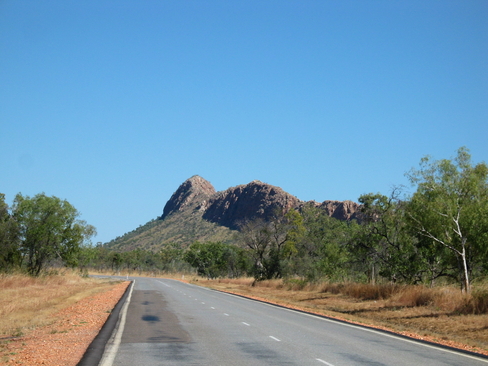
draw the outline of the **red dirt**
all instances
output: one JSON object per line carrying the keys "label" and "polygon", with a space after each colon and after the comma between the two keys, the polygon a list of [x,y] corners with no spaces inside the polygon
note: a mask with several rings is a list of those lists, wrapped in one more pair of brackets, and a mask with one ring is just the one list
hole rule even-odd
{"label": "red dirt", "polygon": [[11,339],[4,343],[4,347],[0,353],[0,362],[5,362],[9,365],[15,365],[34,366],[38,365],[55,366],[75,366],[81,359],[89,345],[96,336],[107,319],[110,313],[122,296],[130,282],[122,282],[107,290],[85,298],[73,305],[54,314],[55,322],[47,326],[37,327],[23,336]]}

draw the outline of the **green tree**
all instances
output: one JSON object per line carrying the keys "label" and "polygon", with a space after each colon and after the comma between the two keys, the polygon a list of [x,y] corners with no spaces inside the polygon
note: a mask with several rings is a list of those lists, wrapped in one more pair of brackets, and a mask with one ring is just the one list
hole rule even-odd
{"label": "green tree", "polygon": [[124,260],[122,255],[121,254],[121,253],[116,252],[112,252],[110,257],[111,267],[113,272],[119,272],[121,268],[123,261]]}
{"label": "green tree", "polygon": [[237,240],[242,248],[245,248],[249,253],[252,258],[254,277],[258,280],[266,279],[268,275],[269,271],[267,267],[271,244],[271,233],[268,226],[264,220],[260,219],[254,219],[240,224],[240,231],[237,236]]}
{"label": "green tree", "polygon": [[395,188],[389,197],[379,194],[367,194],[360,196],[359,201],[361,205],[361,227],[356,238],[355,246],[358,253],[363,253],[368,260],[372,270],[371,278],[374,282],[374,272],[394,282],[398,281],[410,283],[416,283],[422,281],[422,274],[425,268],[422,257],[419,253],[415,236],[411,235],[405,216],[405,201],[400,199],[401,190]]}
{"label": "green tree", "polygon": [[169,243],[161,248],[158,254],[159,261],[161,264],[161,269],[165,271],[173,272],[177,272],[187,268],[184,267],[189,265],[184,261],[184,250],[182,249],[180,244],[174,243]]}
{"label": "green tree", "polygon": [[0,194],[0,270],[4,271],[8,271],[20,265],[21,263],[21,258],[19,244],[18,226],[9,211],[9,207],[5,202],[5,198],[4,194]]}
{"label": "green tree", "polygon": [[232,276],[238,268],[239,262],[238,248],[232,245],[221,243],[223,242],[208,242],[204,243],[196,242],[191,244],[184,256],[185,261],[189,263],[192,267],[196,268],[199,275],[211,278],[223,277],[228,276]]}
{"label": "green tree", "polygon": [[483,162],[473,166],[468,149],[463,147],[458,150],[457,155],[453,160],[446,159],[434,161],[429,157],[425,157],[421,160],[420,169],[412,169],[407,175],[412,183],[417,185],[417,191],[413,194],[408,209],[408,216],[412,226],[418,234],[430,240],[431,245],[441,246],[448,249],[458,263],[458,277],[463,291],[469,292],[471,276],[475,267],[483,265],[486,259],[488,223],[488,165]]}
{"label": "green tree", "polygon": [[293,258],[297,253],[297,245],[304,232],[303,220],[300,214],[294,210],[290,210],[285,214],[281,211],[277,209],[269,221],[258,219],[247,221],[241,224],[237,240],[240,246],[248,251],[254,263],[253,266],[254,277],[258,280],[280,278],[289,272]]}
{"label": "green tree", "polygon": [[59,259],[69,266],[75,266],[80,246],[95,233],[95,228],[78,219],[79,213],[68,201],[54,197],[49,197],[42,193],[31,198],[23,196],[19,193],[15,198],[13,208],[13,215],[19,227],[20,251],[25,260],[28,273],[37,277],[52,259]]}
{"label": "green tree", "polygon": [[304,230],[298,249],[298,253],[294,259],[294,264],[297,268],[295,273],[311,280],[315,280],[319,278],[326,277],[330,279],[343,279],[348,273],[348,267],[350,256],[347,247],[349,235],[349,223],[330,217],[325,210],[312,206],[308,206],[303,209],[302,213]]}

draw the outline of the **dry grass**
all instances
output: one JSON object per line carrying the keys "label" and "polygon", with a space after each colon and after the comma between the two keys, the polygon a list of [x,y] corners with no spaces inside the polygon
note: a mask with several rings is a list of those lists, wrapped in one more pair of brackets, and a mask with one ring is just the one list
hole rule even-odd
{"label": "dry grass", "polygon": [[132,270],[128,271],[125,269],[120,271],[104,270],[100,271],[90,270],[88,275],[113,276],[122,277],[121,279],[123,280],[127,278],[134,277],[164,278],[179,280],[184,282],[188,282],[192,279],[196,279],[193,273],[170,273],[166,271],[157,270],[153,271],[134,271]]}
{"label": "dry grass", "polygon": [[53,321],[49,316],[85,297],[105,289],[109,286],[113,286],[113,282],[84,278],[75,273],[67,272],[61,275],[46,276],[35,278],[23,275],[0,275],[0,335],[4,337],[22,335],[25,330],[41,325],[45,325]]}
{"label": "dry grass", "polygon": [[249,296],[316,313],[390,330],[411,336],[467,349],[477,352],[488,354],[488,286],[477,285],[470,295],[462,294],[458,288],[448,287],[429,288],[421,286],[407,286],[391,284],[374,285],[350,283],[316,283],[310,284],[300,280],[276,280],[255,282],[251,279],[230,279],[210,280],[194,277],[191,282],[217,289]]}

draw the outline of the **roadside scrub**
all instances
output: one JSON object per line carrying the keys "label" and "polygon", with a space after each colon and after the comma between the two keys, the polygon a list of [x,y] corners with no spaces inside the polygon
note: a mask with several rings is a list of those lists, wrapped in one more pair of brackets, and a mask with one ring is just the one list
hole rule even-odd
{"label": "roadside scrub", "polygon": [[83,277],[72,271],[66,271],[61,274],[47,275],[36,277],[20,274],[0,275],[0,337],[4,338],[21,336],[29,329],[48,324],[53,321],[51,315],[85,297],[103,290],[113,285],[113,282]]}

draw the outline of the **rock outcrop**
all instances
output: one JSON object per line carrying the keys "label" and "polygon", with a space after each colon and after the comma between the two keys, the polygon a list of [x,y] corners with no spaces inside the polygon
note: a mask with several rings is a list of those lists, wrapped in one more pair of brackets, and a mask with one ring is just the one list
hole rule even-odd
{"label": "rock outcrop", "polygon": [[319,208],[325,210],[329,216],[333,217],[340,220],[347,221],[355,219],[358,219],[360,205],[357,203],[349,200],[343,201],[327,200],[321,203],[313,201],[307,202],[307,203]]}
{"label": "rock outcrop", "polygon": [[232,229],[238,229],[241,222],[258,218],[268,220],[275,214],[276,210],[286,212],[292,208],[299,209],[308,204],[325,210],[329,216],[342,220],[349,220],[356,219],[359,212],[359,204],[351,201],[326,201],[319,203],[314,201],[306,202],[300,200],[278,187],[255,180],[248,184],[236,186],[220,192],[216,192],[213,186],[200,176],[193,176],[181,185],[165,205],[161,220],[177,212],[191,210],[201,213],[203,219]]}
{"label": "rock outcrop", "polygon": [[209,203],[203,215],[203,219],[234,229],[238,229],[240,223],[251,219],[260,218],[268,221],[277,209],[286,212],[290,209],[296,207],[300,202],[297,198],[289,194],[278,187],[263,183],[259,181],[254,181],[246,185],[240,185],[215,194],[209,201]]}
{"label": "rock outcrop", "polygon": [[164,219],[168,216],[176,212],[198,207],[205,208],[205,202],[216,193],[215,189],[211,183],[196,174],[182,183],[164,207],[161,219]]}

